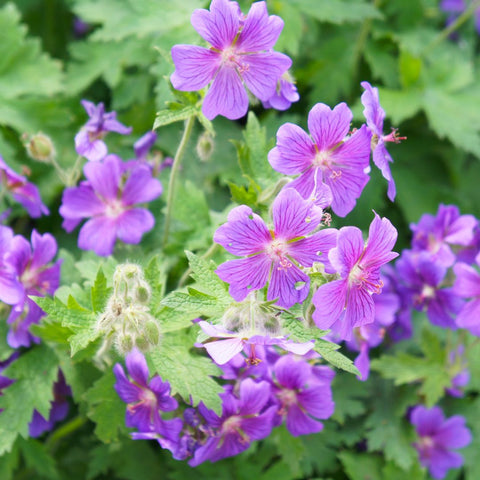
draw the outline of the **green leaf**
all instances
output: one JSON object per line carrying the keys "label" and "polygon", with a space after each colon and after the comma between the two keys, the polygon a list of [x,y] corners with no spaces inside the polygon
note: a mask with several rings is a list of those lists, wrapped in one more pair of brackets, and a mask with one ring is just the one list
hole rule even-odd
{"label": "green leaf", "polygon": [[41,477],[53,480],[61,478],[60,477],[54,458],[49,453],[44,444],[32,438],[27,440],[19,438],[18,444],[24,459],[27,466],[32,469]]}
{"label": "green leaf", "polygon": [[79,351],[85,348],[98,337],[98,333],[95,327],[97,319],[97,316],[91,311],[84,308],[70,295],[68,298],[67,305],[63,304],[58,298],[53,299],[47,298],[37,298],[36,301],[41,308],[50,316],[49,321],[54,320],[70,330],[74,333],[68,337],[71,349],[71,356],[75,355]]}
{"label": "green leaf", "polygon": [[[341,374],[335,376],[332,383],[332,387],[335,404],[335,410],[332,418],[338,422],[344,427],[350,420],[363,414],[367,411],[367,401],[370,391],[370,386],[368,382],[362,382],[350,375]],[[345,420],[349,418],[348,422]]]}
{"label": "green leaf", "polygon": [[60,62],[54,60],[41,51],[41,45],[39,40],[26,37],[26,28],[20,24],[20,14],[13,3],[7,3],[0,11],[0,30],[1,34],[0,47],[0,97],[7,98],[17,97],[28,94],[39,96],[56,94],[62,90],[62,75]]}
{"label": "green leaf", "polygon": [[125,415],[126,405],[115,392],[114,387],[116,379],[112,371],[109,370],[98,380],[94,384],[84,395],[84,400],[88,405],[87,416],[96,423],[95,433],[102,442],[107,443],[117,440],[119,432],[126,432],[125,421]]}
{"label": "green leaf", "polygon": [[93,311],[94,313],[98,313],[103,312],[108,299],[110,296],[112,289],[107,287],[107,280],[104,274],[102,269],[100,268],[97,275],[94,285],[91,289],[91,300]]}
{"label": "green leaf", "polygon": [[191,252],[186,251],[185,253],[188,259],[190,267],[192,271],[191,277],[195,280],[196,284],[195,287],[204,292],[217,298],[217,300],[225,305],[231,304],[232,300],[227,291],[226,285],[218,276],[215,272],[216,266],[214,262],[205,260],[196,255]]}
{"label": "green leaf", "polygon": [[207,408],[214,410],[217,414],[221,414],[222,406],[221,400],[218,394],[223,392],[223,388],[210,377],[220,375],[221,371],[209,358],[202,356],[192,350],[194,339],[189,335],[182,332],[174,335],[165,336],[159,349],[149,353],[157,372],[163,380],[170,383],[173,394],[178,393],[188,403],[192,402],[195,407],[201,400]]}
{"label": "green leaf", "polygon": [[15,444],[10,452],[4,454],[0,456],[0,478],[3,480],[14,480],[14,472],[17,468],[19,464],[20,460],[19,450],[17,444]]}
{"label": "green leaf", "polygon": [[179,27],[186,29],[190,28],[190,16],[194,9],[205,7],[204,2],[200,0],[184,0],[174,3],[168,0],[104,0],[100,3],[94,0],[76,0],[74,9],[76,14],[86,22],[103,25],[92,34],[94,40],[119,40],[128,36],[141,37],[151,33],[166,32]]}
{"label": "green leaf", "polygon": [[162,110],[158,112],[154,122],[153,128],[154,130],[160,127],[176,122],[185,120],[197,114],[198,110],[195,106],[188,105],[182,107],[178,109],[173,110],[169,109]]}
{"label": "green leaf", "polygon": [[413,389],[401,388],[395,388],[390,384],[381,384],[372,392],[373,396],[369,404],[372,411],[365,424],[369,430],[366,435],[369,451],[379,451],[384,453],[386,459],[393,462],[404,470],[410,468],[417,458],[417,453],[412,446],[415,436],[412,427],[403,418],[409,405],[415,404],[417,398]]}
{"label": "green leaf", "polygon": [[382,460],[380,456],[364,453],[358,454],[345,451],[339,454],[338,456],[342,464],[349,479],[354,480],[384,480],[381,474],[381,470]]}
{"label": "green leaf", "polygon": [[417,83],[420,77],[422,70],[423,64],[421,58],[418,57],[411,54],[407,51],[401,51],[399,58],[399,68],[401,84],[405,89]]}
{"label": "green leaf", "polygon": [[366,3],[360,0],[292,0],[291,3],[300,9],[304,13],[322,21],[339,24],[347,22],[361,22],[369,18],[382,18],[382,14],[370,3]]}
{"label": "green leaf", "polygon": [[187,293],[175,291],[168,295],[163,299],[162,304],[172,309],[191,314],[192,316],[197,317],[203,315],[208,315],[208,316],[220,314],[224,313],[224,306],[217,298],[201,292],[192,288],[189,288]]}
{"label": "green leaf", "polygon": [[25,438],[28,436],[28,425],[32,418],[33,411],[37,410],[42,416],[48,418],[53,398],[53,385],[58,375],[58,368],[57,359],[53,351],[43,343],[24,353],[1,373],[7,377],[16,380],[0,397],[0,409],[5,410],[0,416],[0,454],[11,449],[16,437],[20,435]]}
{"label": "green leaf", "polygon": [[178,309],[165,306],[156,312],[156,317],[159,323],[159,327],[162,333],[165,333],[184,329],[192,326],[192,320],[198,316],[198,312],[184,311],[186,312],[179,311]]}
{"label": "green leaf", "polygon": [[291,472],[291,478],[297,478],[302,476],[301,462],[306,452],[301,437],[293,437],[284,425],[279,426],[281,427],[275,429],[272,433],[273,440],[278,450],[279,454],[288,466]]}

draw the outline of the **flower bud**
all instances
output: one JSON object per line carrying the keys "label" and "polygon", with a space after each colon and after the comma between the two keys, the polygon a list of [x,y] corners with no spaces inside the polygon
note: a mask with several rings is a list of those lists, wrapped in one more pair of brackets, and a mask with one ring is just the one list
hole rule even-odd
{"label": "flower bud", "polygon": [[206,161],[210,158],[215,146],[213,137],[211,133],[205,130],[200,136],[197,142],[196,149],[197,154],[201,161]]}
{"label": "flower bud", "polygon": [[142,282],[142,284],[138,286],[135,292],[135,300],[142,304],[148,304],[150,300],[150,290],[148,286],[145,282]]}
{"label": "flower bud", "polygon": [[145,324],[144,331],[145,338],[148,343],[152,346],[154,346],[158,345],[160,338],[160,334],[157,323],[155,321],[151,320]]}
{"label": "flower bud", "polygon": [[28,141],[25,145],[28,154],[31,158],[40,162],[49,163],[56,155],[55,148],[51,139],[46,135],[40,132],[28,138],[27,136]]}
{"label": "flower bud", "polygon": [[120,334],[116,339],[116,346],[117,350],[120,354],[124,355],[128,353],[133,349],[134,343],[133,338],[129,335],[124,335],[120,336]]}

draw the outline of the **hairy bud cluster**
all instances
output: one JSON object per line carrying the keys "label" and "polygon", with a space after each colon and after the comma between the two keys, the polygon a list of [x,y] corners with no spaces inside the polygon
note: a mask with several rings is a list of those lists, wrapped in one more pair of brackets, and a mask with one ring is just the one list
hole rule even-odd
{"label": "hairy bud cluster", "polygon": [[113,340],[115,347],[120,354],[125,354],[129,352],[135,347],[144,352],[149,350],[158,344],[160,340],[160,334],[157,322],[150,312],[149,305],[151,297],[151,288],[144,278],[143,269],[138,265],[127,263],[118,266],[114,272],[113,281],[113,294],[109,299],[105,310],[98,319],[96,327],[99,332],[105,335],[110,345]]}
{"label": "hairy bud cluster", "polygon": [[222,318],[222,325],[225,329],[233,332],[242,333],[249,336],[256,335],[265,335],[275,337],[282,335],[281,324],[278,316],[278,310],[273,307],[271,302],[267,302],[256,300],[255,292],[251,292],[245,301],[233,304],[226,311]]}

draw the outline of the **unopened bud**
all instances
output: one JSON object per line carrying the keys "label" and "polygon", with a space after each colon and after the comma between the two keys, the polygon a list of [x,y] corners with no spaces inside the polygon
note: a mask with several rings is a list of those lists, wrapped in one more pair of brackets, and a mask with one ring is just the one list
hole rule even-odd
{"label": "unopened bud", "polygon": [[144,352],[148,351],[151,345],[149,343],[145,338],[141,337],[137,337],[135,340],[135,344],[138,349],[143,352]]}
{"label": "unopened bud", "polygon": [[203,161],[207,161],[210,157],[213,152],[215,146],[213,137],[211,133],[207,131],[204,131],[197,141],[196,150],[198,157]]}
{"label": "unopened bud", "polygon": [[124,354],[128,353],[132,350],[134,345],[133,338],[129,335],[125,335],[121,336],[119,335],[116,340],[116,345],[117,349],[120,354]]}
{"label": "unopened bud", "polygon": [[31,158],[40,162],[49,163],[56,155],[55,148],[51,139],[46,135],[40,132],[28,138],[27,136],[28,141],[25,145],[28,154]]}
{"label": "unopened bud", "polygon": [[142,304],[146,304],[149,302],[150,298],[150,290],[145,282],[143,282],[143,284],[138,287],[135,292],[135,297],[138,302]]}
{"label": "unopened bud", "polygon": [[159,330],[157,325],[155,321],[151,321],[147,322],[144,328],[144,333],[146,341],[152,346],[158,345],[160,339],[160,335]]}

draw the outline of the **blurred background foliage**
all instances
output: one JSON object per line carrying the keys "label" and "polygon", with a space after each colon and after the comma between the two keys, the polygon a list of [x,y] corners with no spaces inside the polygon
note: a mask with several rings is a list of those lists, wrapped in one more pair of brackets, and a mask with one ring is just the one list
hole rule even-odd
{"label": "blurred background foliage", "polygon": [[[387,115],[386,128],[395,127],[409,140],[389,148],[395,162],[392,167],[398,193],[394,204],[386,198],[386,182],[376,170],[353,212],[344,219],[335,219],[334,227],[349,224],[366,228],[372,219],[372,209],[389,218],[399,231],[398,252],[409,245],[409,224],[425,213],[436,213],[439,203],[459,205],[461,212],[480,216],[480,125],[479,38],[470,15],[461,16],[453,33],[445,29],[446,17],[437,0],[267,0],[269,12],[283,17],[286,26],[275,49],[293,57],[292,72],[302,99],[286,112],[265,111],[259,104],[252,108],[265,131],[265,151],[272,147],[278,126],[290,120],[306,128],[307,113],[317,101],[333,106],[345,100],[353,109],[357,128],[363,122],[360,81],[366,80],[379,87],[380,101]],[[106,103],[107,111],[116,110],[121,123],[133,126],[134,140],[152,128],[157,112],[174,99],[167,78],[174,71],[169,52],[175,43],[201,43],[189,21],[194,8],[208,8],[208,0],[18,0],[11,2],[0,1],[0,154],[16,171],[30,171],[30,180],[38,184],[53,216],[36,221],[37,229],[54,233],[65,248],[76,241],[61,230],[58,209],[63,188],[53,169],[28,159],[21,137],[41,131],[53,138],[61,166],[72,166],[76,157],[73,140],[86,118],[80,99]],[[45,445],[35,440],[18,441],[10,455],[0,458],[0,479],[10,478],[21,463],[24,467],[21,478],[124,479],[194,478],[281,480],[313,477],[323,471],[326,478],[360,480],[423,479],[412,445],[411,433],[392,419],[415,399],[415,389],[407,385],[395,390],[382,388],[385,382],[360,383],[350,374],[335,379],[335,421],[325,422],[325,432],[299,439],[278,428],[269,439],[236,458],[192,469],[146,442],[133,442],[116,431],[106,433],[107,445],[93,437],[90,423],[78,429],[72,442],[57,442],[54,432]],[[184,161],[175,214],[177,224],[173,234],[182,250],[207,247],[211,239],[204,227],[214,213],[223,211],[231,200],[231,184],[248,187],[248,181],[242,179],[234,141],[241,142],[246,121],[231,122],[219,117],[213,122],[216,133],[214,153],[207,161],[200,161],[192,141]],[[469,403],[467,415],[477,439],[467,452],[466,479],[478,479],[478,401]],[[165,156],[173,156],[181,135],[176,124],[159,128],[156,148]],[[133,157],[132,138],[111,136],[108,147],[126,159]],[[29,231],[29,219],[19,209],[13,226],[20,234]],[[146,244],[155,249],[159,233],[156,229],[146,237]],[[364,398],[375,398],[375,406],[362,403]],[[245,0],[239,2],[244,12],[252,2]],[[362,444],[366,428],[369,447]],[[473,363],[472,378],[480,370]],[[54,463],[48,451],[56,454]],[[457,478],[454,471],[447,478]]]}

